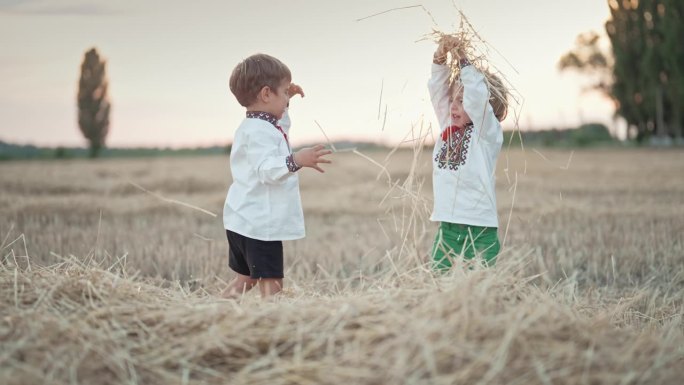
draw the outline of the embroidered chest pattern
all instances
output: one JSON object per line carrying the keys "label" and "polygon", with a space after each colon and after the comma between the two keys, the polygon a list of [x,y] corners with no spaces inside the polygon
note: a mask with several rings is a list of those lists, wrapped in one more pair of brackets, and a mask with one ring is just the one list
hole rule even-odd
{"label": "embroidered chest pattern", "polygon": [[447,128],[443,134],[446,134],[442,142],[442,146],[434,159],[440,169],[446,169],[456,171],[460,166],[465,165],[471,138],[473,126],[470,124],[463,128],[456,128],[455,126]]}

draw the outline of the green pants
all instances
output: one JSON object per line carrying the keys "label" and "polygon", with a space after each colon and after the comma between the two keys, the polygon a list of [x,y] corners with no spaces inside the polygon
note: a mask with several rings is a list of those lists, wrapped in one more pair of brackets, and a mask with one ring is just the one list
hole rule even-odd
{"label": "green pants", "polygon": [[449,270],[452,266],[453,261],[459,258],[470,260],[476,257],[482,258],[484,262],[487,266],[493,266],[496,262],[496,257],[500,249],[500,244],[498,239],[497,228],[474,226],[441,222],[433,247],[432,255],[433,269],[443,272]]}

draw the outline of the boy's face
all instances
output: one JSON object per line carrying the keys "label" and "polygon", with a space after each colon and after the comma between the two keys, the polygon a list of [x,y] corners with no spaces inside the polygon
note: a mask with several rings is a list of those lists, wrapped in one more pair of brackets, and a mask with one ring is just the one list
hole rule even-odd
{"label": "boy's face", "polygon": [[452,87],[452,91],[451,95],[449,99],[450,103],[450,114],[452,125],[455,125],[461,128],[472,122],[469,116],[463,107],[463,86],[459,83],[455,83]]}
{"label": "boy's face", "polygon": [[289,100],[288,90],[290,86],[291,82],[286,79],[282,79],[280,83],[276,90],[270,90],[268,99],[265,100],[268,111],[264,111],[271,113],[279,119],[281,119],[288,104]]}

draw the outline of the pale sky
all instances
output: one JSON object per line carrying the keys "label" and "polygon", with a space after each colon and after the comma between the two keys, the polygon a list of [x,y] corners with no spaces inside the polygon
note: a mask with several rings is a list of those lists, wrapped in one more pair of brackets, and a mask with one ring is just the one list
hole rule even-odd
{"label": "pale sky", "polygon": [[[612,104],[599,96],[581,92],[589,80],[569,73],[559,73],[556,64],[560,56],[573,47],[577,34],[591,30],[602,31],[609,14],[607,2],[596,0],[514,0],[412,0],[374,1],[272,0],[250,1],[210,0],[119,1],[51,0],[0,0],[0,140],[41,145],[86,145],[77,127],[76,110],[77,83],[83,54],[94,45],[106,60],[112,111],[108,146],[191,146],[229,143],[245,112],[227,88],[231,69],[242,59],[258,51],[278,57],[291,69],[294,82],[302,85],[307,97],[291,101],[292,141],[295,145],[325,140],[315,121],[321,125],[332,140],[351,139],[397,143],[416,125],[436,124],[426,86],[435,44],[431,41],[419,41],[435,27],[429,15],[420,8],[396,10],[360,21],[356,19],[396,8],[422,4],[434,17],[441,32],[454,32],[460,19],[456,7],[462,10],[482,37],[496,50],[489,51],[489,60],[500,69],[524,100],[519,121],[521,128],[572,127],[591,120],[611,124]],[[512,128],[516,122],[510,113],[503,126]]]}

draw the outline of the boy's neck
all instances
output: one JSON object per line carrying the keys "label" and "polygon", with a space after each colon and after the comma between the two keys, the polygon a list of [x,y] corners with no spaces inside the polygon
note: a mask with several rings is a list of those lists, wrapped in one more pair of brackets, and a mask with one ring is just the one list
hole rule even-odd
{"label": "boy's neck", "polygon": [[256,102],[246,107],[246,113],[265,113],[273,117],[277,120],[279,119],[277,114],[272,111],[272,106],[271,106],[266,103],[261,102],[263,101],[256,101]]}
{"label": "boy's neck", "polygon": [[252,104],[246,107],[246,111],[249,112],[268,112],[267,105],[261,101],[257,101]]}

